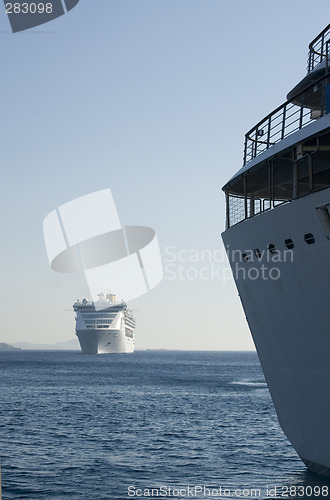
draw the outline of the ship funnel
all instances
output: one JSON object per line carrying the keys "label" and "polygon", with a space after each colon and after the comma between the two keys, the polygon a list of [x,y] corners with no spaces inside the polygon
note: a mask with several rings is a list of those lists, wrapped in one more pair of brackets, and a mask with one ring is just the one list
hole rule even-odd
{"label": "ship funnel", "polygon": [[114,294],[109,293],[111,294],[107,294],[106,298],[108,299],[111,304],[116,304],[116,295]]}

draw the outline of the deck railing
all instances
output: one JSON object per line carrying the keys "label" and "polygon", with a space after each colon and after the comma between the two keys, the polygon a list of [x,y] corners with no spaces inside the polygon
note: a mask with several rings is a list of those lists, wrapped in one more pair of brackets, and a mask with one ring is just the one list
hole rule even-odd
{"label": "deck railing", "polygon": [[308,59],[307,72],[310,73],[314,69],[316,65],[323,61],[329,53],[330,28],[330,23],[309,45],[309,52]]}
{"label": "deck railing", "polygon": [[317,137],[305,142],[295,154],[287,151],[263,163],[259,168],[248,170],[233,186],[226,189],[226,227],[228,228],[242,221],[250,218],[313,192],[330,188],[330,131],[322,131]]}
{"label": "deck railing", "polygon": [[262,120],[247,133],[245,137],[245,142],[243,164],[245,164],[278,142],[319,118],[330,112],[330,85],[328,85],[328,79],[330,83],[330,77],[327,73],[297,94],[291,101],[287,101],[276,109]]}
{"label": "deck railing", "polygon": [[265,212],[285,203],[290,200],[273,200],[262,198],[255,198],[252,200],[244,196],[234,195],[227,193],[226,214],[226,229],[242,221],[260,214]]}

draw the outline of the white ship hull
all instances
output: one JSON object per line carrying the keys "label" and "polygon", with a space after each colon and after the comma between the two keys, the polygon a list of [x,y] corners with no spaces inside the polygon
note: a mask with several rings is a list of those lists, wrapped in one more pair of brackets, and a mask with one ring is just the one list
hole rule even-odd
{"label": "white ship hull", "polygon": [[94,354],[117,353],[130,353],[134,352],[134,337],[126,337],[124,329],[84,329],[82,330],[77,330],[76,334],[79,340],[82,351],[85,354]]}
{"label": "white ship hull", "polygon": [[78,301],[73,305],[74,310],[76,313],[76,334],[79,340],[83,354],[133,353],[134,349],[135,337],[134,338],[135,322],[132,312],[127,309],[126,303],[123,302],[118,304],[114,303],[114,295],[109,295],[113,302],[101,295],[104,300],[99,300],[95,304],[84,299],[82,302]]}
{"label": "white ship hull", "polygon": [[[286,435],[301,458],[311,470],[330,476],[330,437],[329,426],[330,404],[329,390],[330,384],[330,240],[317,208],[330,204],[330,188],[300,198],[230,227],[222,235],[226,246],[238,290],[280,423]],[[265,252],[264,258],[238,262],[232,251],[239,248],[242,253],[255,248]],[[266,257],[268,244],[275,244],[282,261],[267,261]],[[311,232],[316,240],[313,244],[307,244],[304,236]],[[289,237],[294,243],[294,249],[288,251],[284,243]],[[260,266],[266,266],[267,271]]]}

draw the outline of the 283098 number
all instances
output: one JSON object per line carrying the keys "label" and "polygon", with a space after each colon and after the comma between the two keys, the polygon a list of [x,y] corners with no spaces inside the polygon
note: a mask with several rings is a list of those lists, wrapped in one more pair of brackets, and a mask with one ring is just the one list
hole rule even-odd
{"label": "283098 number", "polygon": [[285,486],[281,487],[281,491],[280,496],[283,497],[295,497],[293,498],[302,497],[306,498],[314,497],[312,498],[319,497],[328,497],[329,490],[329,486],[304,486],[300,485],[298,486]]}
{"label": "283098 number", "polygon": [[14,3],[6,3],[5,5],[7,14],[17,14],[21,13],[26,14],[28,13],[33,14],[52,13],[53,7],[51,2],[45,4],[41,3],[31,3],[29,4],[25,2],[21,4],[21,3],[16,2]]}

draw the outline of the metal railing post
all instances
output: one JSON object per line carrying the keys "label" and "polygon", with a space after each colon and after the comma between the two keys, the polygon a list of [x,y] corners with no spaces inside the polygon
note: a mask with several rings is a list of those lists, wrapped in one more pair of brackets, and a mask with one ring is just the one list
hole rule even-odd
{"label": "metal railing post", "polygon": [[285,130],[286,112],[286,109],[287,105],[285,104],[283,108],[282,124],[281,139],[282,140],[284,138]]}
{"label": "metal railing post", "polygon": [[323,59],[324,43],[324,33],[322,34],[321,43],[321,57],[320,61],[321,63]]}
{"label": "metal railing post", "polygon": [[271,124],[271,116],[269,116],[268,124],[267,139],[267,148],[268,150],[270,144],[270,140]]}
{"label": "metal railing post", "polygon": [[247,143],[248,139],[246,135],[245,137],[245,143],[244,152],[243,165],[247,164],[246,163],[247,157]]}
{"label": "metal railing post", "polygon": [[269,197],[269,208],[271,208],[272,190],[272,164],[270,161],[268,164],[268,179]]}
{"label": "metal railing post", "polygon": [[304,109],[303,104],[300,109],[299,127],[300,130],[302,128],[303,120],[303,113]]}
{"label": "metal railing post", "polygon": [[251,194],[250,199],[250,217],[253,217],[255,214],[255,199],[254,194],[255,193]]}
{"label": "metal railing post", "polygon": [[257,149],[258,133],[258,129],[257,127],[255,134],[254,150],[254,154],[253,157],[254,159],[257,155]]}
{"label": "metal railing post", "polygon": [[274,163],[272,160],[270,163],[270,208],[273,208],[274,206],[275,189],[274,186]]}
{"label": "metal railing post", "polygon": [[309,50],[308,65],[308,74],[311,70],[311,56],[312,52],[310,51]]}

